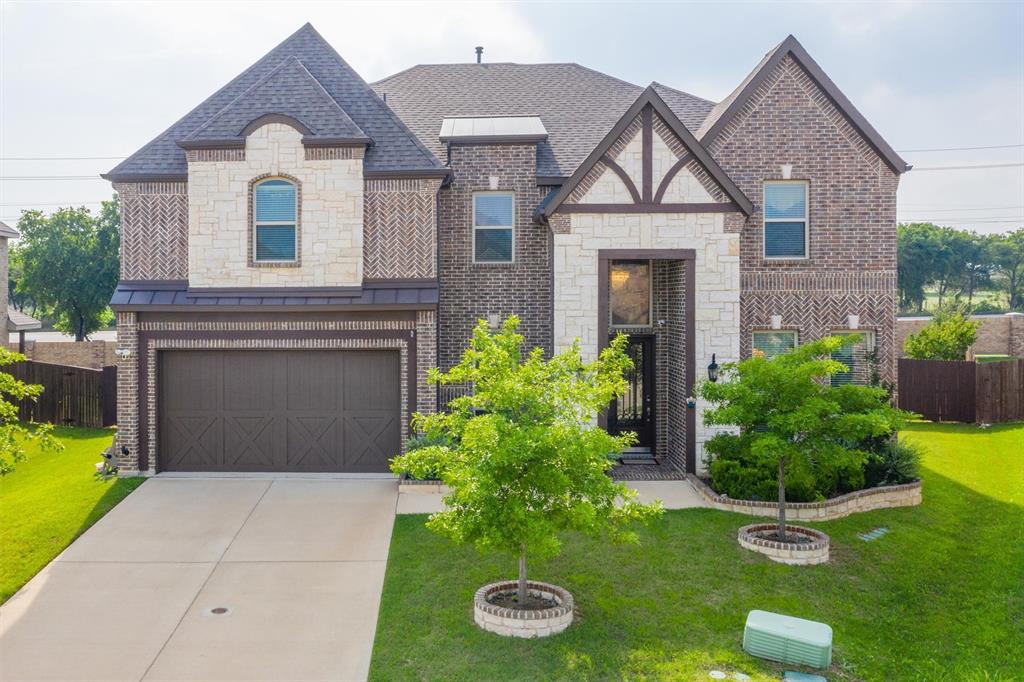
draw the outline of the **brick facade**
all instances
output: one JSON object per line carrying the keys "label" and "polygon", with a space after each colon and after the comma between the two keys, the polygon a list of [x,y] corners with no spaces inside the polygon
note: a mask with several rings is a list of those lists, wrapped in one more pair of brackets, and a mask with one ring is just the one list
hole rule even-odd
{"label": "brick facade", "polygon": [[435,179],[367,179],[365,183],[363,270],[365,279],[403,279],[416,278],[435,279],[437,275],[437,194],[442,181]]}
{"label": "brick facade", "polygon": [[[741,347],[744,358],[750,354],[752,330],[770,328],[772,315],[782,315],[782,328],[799,330],[799,342],[811,341],[831,332],[847,329],[849,315],[860,315],[860,329],[874,331],[880,357],[882,379],[895,383],[896,245],[896,174],[852,126],[791,56],[787,56],[763,81],[745,105],[708,147],[715,159],[755,205],[755,212],[746,220],[741,233]],[[783,261],[763,259],[762,185],[765,180],[783,179],[781,165],[792,165],[792,179],[809,181],[809,237],[807,258]]]}
{"label": "brick facade", "polygon": [[120,244],[121,280],[185,280],[188,276],[188,199],[185,182],[139,183],[115,183],[114,188],[118,193],[120,201],[121,225]]}
{"label": "brick facade", "polygon": [[[451,149],[452,182],[440,192],[439,259],[439,315],[440,337],[438,352],[440,366],[445,370],[456,364],[477,320],[493,315],[504,318],[512,314],[518,315],[527,347],[540,347],[550,352],[552,348],[551,319],[552,274],[550,260],[550,230],[532,220],[532,213],[547,191],[536,183],[536,147],[532,145],[453,145]],[[493,189],[515,192],[515,262],[510,264],[473,264],[472,212],[473,192]],[[496,186],[492,187],[490,177],[496,177]]]}

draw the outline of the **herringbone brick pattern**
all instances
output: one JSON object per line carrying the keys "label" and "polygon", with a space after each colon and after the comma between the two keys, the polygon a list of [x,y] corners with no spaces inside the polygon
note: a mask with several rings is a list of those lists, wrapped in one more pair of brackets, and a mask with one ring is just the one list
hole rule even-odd
{"label": "herringbone brick pattern", "polygon": [[179,280],[188,278],[188,203],[185,182],[168,183],[135,183],[115,184],[121,203],[121,280]]}
{"label": "herringbone brick pattern", "polygon": [[441,181],[435,180],[370,180],[365,183],[364,206],[364,278],[369,279],[388,279],[435,278],[437,238],[436,229],[436,195]]}

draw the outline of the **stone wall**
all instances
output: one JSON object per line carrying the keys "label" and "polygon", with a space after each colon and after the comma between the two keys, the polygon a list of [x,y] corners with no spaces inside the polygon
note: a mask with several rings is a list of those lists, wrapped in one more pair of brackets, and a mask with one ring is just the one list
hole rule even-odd
{"label": "stone wall", "polygon": [[[299,131],[283,123],[271,123],[258,128],[246,140],[244,160],[190,161],[189,166],[188,195],[189,199],[188,276],[190,287],[336,287],[361,285],[363,276],[363,174],[361,154],[325,155],[331,158],[308,158]],[[299,184],[298,263],[284,265],[252,264],[251,186],[254,179],[284,175]]]}
{"label": "stone wall", "polygon": [[[848,315],[860,315],[860,327],[874,332],[878,346],[882,379],[895,382],[896,246],[896,190],[898,178],[790,56],[768,75],[746,105],[709,146],[710,153],[755,205],[755,212],[744,222],[740,247],[743,276],[741,300],[742,350],[744,358],[750,354],[751,331],[770,327],[772,315],[781,315],[783,328],[799,330],[801,343],[847,327]],[[771,260],[763,259],[762,187],[765,180],[782,179],[782,165],[792,165],[791,179],[809,182],[809,238],[807,259]]]}
{"label": "stone wall", "polygon": [[[439,259],[439,311],[440,343],[438,351],[440,367],[446,369],[457,363],[477,321],[496,314],[501,320],[511,314],[519,315],[526,346],[551,350],[551,299],[550,236],[548,228],[533,221],[532,213],[547,190],[536,185],[536,147],[532,145],[452,145],[451,150],[452,181],[440,194]],[[473,263],[472,205],[474,192],[493,190],[515,192],[514,262],[509,264]]]}
{"label": "stone wall", "polygon": [[[54,342],[26,340],[24,353],[27,359],[45,363],[74,366],[95,369],[118,364],[115,352],[118,343],[110,341]],[[19,348],[18,342],[12,340],[7,344],[10,349],[17,352]],[[11,333],[11,339],[16,338],[16,333]]]}
{"label": "stone wall", "polygon": [[[1009,355],[1024,358],[1024,313],[1015,313],[996,315],[973,315],[971,319],[980,323],[975,344],[969,350],[968,357],[983,354]],[[903,350],[906,338],[912,334],[917,333],[931,321],[931,317],[901,317],[896,320],[896,349],[898,357],[905,357]]]}

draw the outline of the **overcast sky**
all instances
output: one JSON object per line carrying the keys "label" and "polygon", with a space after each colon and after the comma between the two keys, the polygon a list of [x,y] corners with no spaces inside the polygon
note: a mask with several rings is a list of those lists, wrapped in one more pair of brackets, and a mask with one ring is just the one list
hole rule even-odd
{"label": "overcast sky", "polygon": [[[439,3],[165,2],[0,2],[0,219],[13,224],[23,209],[85,204],[95,209],[113,190],[95,175],[114,166],[118,159],[34,160],[43,157],[123,157],[131,154],[308,20],[368,82],[418,63],[473,61],[473,46],[483,44],[485,61],[577,62],[643,86],[655,80],[715,101],[724,98],[772,47],[792,32],[887,141],[919,169],[902,176],[898,216],[993,232],[1024,225],[1024,2],[794,3]],[[994,164],[1001,167],[963,170],[926,170],[937,167]],[[928,152],[912,150],[994,146],[1002,148]]]}

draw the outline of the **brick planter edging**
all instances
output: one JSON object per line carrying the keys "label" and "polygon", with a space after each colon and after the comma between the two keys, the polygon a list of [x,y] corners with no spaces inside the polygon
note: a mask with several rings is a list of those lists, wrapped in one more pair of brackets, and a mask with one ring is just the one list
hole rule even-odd
{"label": "brick planter edging", "polygon": [[[826,521],[845,517],[851,514],[885,508],[916,506],[922,502],[922,489],[921,480],[906,484],[871,488],[845,494],[822,502],[800,503],[786,503],[787,518],[800,521]],[[775,517],[778,513],[777,503],[766,501],[740,500],[717,494],[704,481],[692,474],[688,474],[687,478],[707,505],[712,508],[755,516]]]}
{"label": "brick planter edging", "polygon": [[803,543],[785,543],[758,537],[757,533],[777,530],[777,524],[751,524],[740,528],[737,537],[740,545],[745,548],[765,555],[770,559],[777,562],[792,565],[814,565],[827,562],[829,558],[829,538],[825,533],[808,528],[786,525],[787,532],[812,538],[813,542]]}
{"label": "brick planter edging", "polygon": [[483,629],[500,635],[524,638],[532,638],[545,637],[563,632],[573,621],[574,599],[571,593],[558,586],[540,582],[528,581],[527,586],[530,594],[555,601],[556,607],[538,610],[527,610],[511,609],[494,605],[486,599],[497,592],[511,592],[518,589],[518,581],[504,581],[486,585],[480,588],[474,595],[474,618],[477,625]]}

